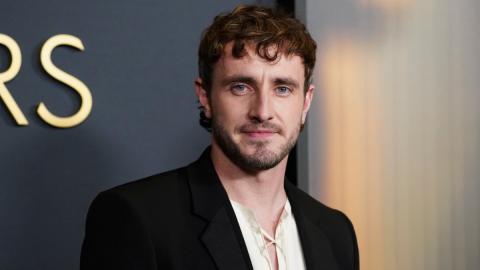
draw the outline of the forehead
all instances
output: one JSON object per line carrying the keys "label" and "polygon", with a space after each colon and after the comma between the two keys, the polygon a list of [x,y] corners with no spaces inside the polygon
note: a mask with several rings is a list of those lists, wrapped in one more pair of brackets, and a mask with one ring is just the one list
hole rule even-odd
{"label": "forehead", "polygon": [[[258,55],[255,50],[255,46],[246,44],[245,47],[246,54],[241,58],[237,58],[232,55],[233,42],[229,42],[225,47],[223,55],[214,66],[214,79],[218,76],[227,76],[235,74],[241,74],[251,76],[287,76],[296,78],[300,84],[303,84],[304,79],[304,69],[305,69],[302,58],[297,55],[286,55],[278,51],[277,57],[274,61],[270,61]],[[272,47],[268,49],[272,56],[276,52],[276,48]]]}

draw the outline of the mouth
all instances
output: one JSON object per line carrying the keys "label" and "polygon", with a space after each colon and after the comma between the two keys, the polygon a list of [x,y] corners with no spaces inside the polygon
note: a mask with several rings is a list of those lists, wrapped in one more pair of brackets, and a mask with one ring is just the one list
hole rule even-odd
{"label": "mouth", "polygon": [[265,122],[261,123],[250,123],[243,125],[237,129],[237,132],[247,135],[249,139],[266,139],[271,137],[275,135],[276,134],[283,136],[284,134],[284,130],[280,125],[270,122]]}
{"label": "mouth", "polygon": [[272,136],[277,133],[277,132],[269,130],[251,130],[243,132],[249,136],[249,137],[256,138],[267,138],[271,136]]}

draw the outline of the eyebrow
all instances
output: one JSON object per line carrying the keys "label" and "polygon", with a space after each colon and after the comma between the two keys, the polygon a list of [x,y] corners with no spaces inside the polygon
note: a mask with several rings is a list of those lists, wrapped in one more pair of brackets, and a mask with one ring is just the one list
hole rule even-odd
{"label": "eyebrow", "polygon": [[275,78],[273,82],[276,84],[282,84],[292,86],[294,88],[298,88],[299,86],[299,85],[296,80],[293,79],[288,77],[284,77],[282,78]]}
{"label": "eyebrow", "polygon": [[235,75],[224,79],[222,82],[222,86],[224,86],[228,85],[232,83],[238,83],[238,82],[250,84],[257,84],[257,81],[251,77],[238,75]]}
{"label": "eyebrow", "polygon": [[[256,80],[254,78],[247,76],[237,75],[236,75],[226,78],[222,81],[222,83],[223,87],[232,83],[244,83],[256,85],[258,84]],[[275,84],[282,84],[291,86],[294,88],[298,88],[299,86],[298,82],[295,80],[289,77],[278,77],[273,80],[274,85]]]}

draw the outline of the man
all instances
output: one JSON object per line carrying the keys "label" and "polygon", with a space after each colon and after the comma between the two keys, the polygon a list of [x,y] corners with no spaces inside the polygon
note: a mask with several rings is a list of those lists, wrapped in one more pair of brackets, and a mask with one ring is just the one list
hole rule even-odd
{"label": "man", "polygon": [[310,82],[315,60],[316,46],[302,23],[277,10],[252,6],[239,6],[231,13],[218,15],[203,35],[199,50],[199,78],[195,80],[195,90],[202,107],[200,124],[212,133],[212,144],[197,161],[185,167],[120,186],[100,193],[92,204],[87,217],[86,233],[81,256],[81,269],[218,269],[222,270],[243,269],[358,269],[359,265],[356,239],[352,224],[344,214],[323,205],[285,180],[285,172],[288,154],[294,145],[303,126],[312,98],[314,87]]}

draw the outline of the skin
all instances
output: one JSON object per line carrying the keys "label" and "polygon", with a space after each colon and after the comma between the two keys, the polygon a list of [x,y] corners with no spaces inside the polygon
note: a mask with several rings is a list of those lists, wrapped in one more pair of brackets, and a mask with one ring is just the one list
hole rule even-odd
{"label": "skin", "polygon": [[[245,45],[247,55],[239,59],[233,57],[231,53],[232,43],[228,43],[223,55],[215,65],[213,70],[212,85],[210,96],[203,86],[200,78],[195,79],[195,90],[208,118],[214,117],[214,121],[223,128],[225,133],[238,148],[243,155],[258,159],[267,159],[281,152],[285,145],[298,138],[299,127],[304,121],[312,100],[314,86],[310,85],[306,93],[304,91],[304,66],[302,60],[299,56],[293,55],[288,57],[280,54],[276,61],[269,62],[257,55],[251,46]],[[231,160],[219,145],[218,141],[213,130],[211,156],[216,171],[230,199],[241,204],[255,212],[261,226],[269,235],[273,237],[287,198],[284,188],[284,179],[288,154],[273,168],[260,170],[248,167],[235,160]],[[271,245],[268,249],[273,268],[278,270],[278,264],[275,246]]]}

